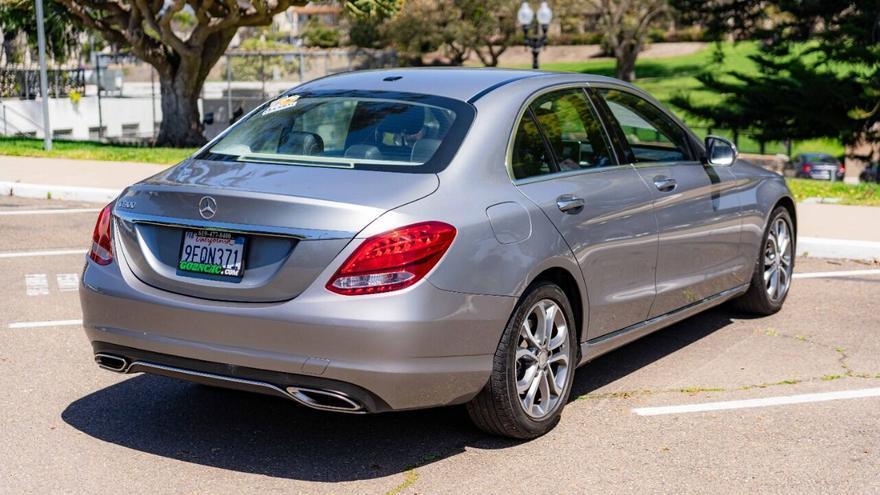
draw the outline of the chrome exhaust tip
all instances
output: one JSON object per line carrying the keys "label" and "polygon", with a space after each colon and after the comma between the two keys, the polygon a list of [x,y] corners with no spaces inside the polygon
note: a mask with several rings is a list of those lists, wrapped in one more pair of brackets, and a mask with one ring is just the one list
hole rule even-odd
{"label": "chrome exhaust tip", "polygon": [[356,413],[361,413],[365,412],[364,408],[361,404],[344,394],[336,391],[304,388],[291,386],[286,389],[287,393],[295,400],[304,405],[315,409],[341,412]]}
{"label": "chrome exhaust tip", "polygon": [[114,355],[102,353],[97,353],[94,357],[95,361],[98,365],[100,367],[107,370],[120,373],[126,372],[129,366],[128,360],[122,357]]}

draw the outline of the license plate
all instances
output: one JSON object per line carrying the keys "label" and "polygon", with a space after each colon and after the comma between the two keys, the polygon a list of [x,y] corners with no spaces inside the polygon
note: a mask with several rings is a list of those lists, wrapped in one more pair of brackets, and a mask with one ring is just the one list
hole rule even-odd
{"label": "license plate", "polygon": [[244,267],[245,237],[225,232],[202,230],[188,230],[184,232],[178,268],[181,271],[219,277],[241,277]]}

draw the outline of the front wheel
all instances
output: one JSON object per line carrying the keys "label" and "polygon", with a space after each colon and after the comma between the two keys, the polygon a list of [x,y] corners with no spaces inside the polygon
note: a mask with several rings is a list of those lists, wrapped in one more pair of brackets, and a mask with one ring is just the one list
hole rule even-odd
{"label": "front wheel", "polygon": [[495,354],[492,374],[486,387],[466,406],[470,417],[479,428],[491,434],[520,439],[529,439],[543,435],[557,424],[571,390],[578,354],[576,332],[571,306],[564,292],[555,284],[543,282],[530,288],[520,301],[507,325]]}
{"label": "front wheel", "polygon": [[780,206],[775,209],[771,215],[762,240],[762,249],[756,262],[750,286],[747,292],[735,301],[736,305],[741,309],[748,312],[761,315],[768,315],[778,312],[781,308],[787,296],[791,283],[795,260],[795,233],[791,217],[787,209]]}

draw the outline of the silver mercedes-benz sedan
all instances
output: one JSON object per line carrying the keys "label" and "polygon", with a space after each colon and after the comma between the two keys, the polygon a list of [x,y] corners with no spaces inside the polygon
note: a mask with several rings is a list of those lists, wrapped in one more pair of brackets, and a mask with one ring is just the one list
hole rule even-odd
{"label": "silver mercedes-benz sedan", "polygon": [[628,83],[597,76],[491,69],[395,69],[338,75],[303,84],[259,107],[184,162],[127,189],[100,213],[82,279],[81,296],[85,328],[99,366],[119,373],[150,373],[279,396],[316,409],[360,413],[465,404],[476,425],[489,433],[531,439],[553,428],[570,396],[575,368],[621,345],[733,298],[748,312],[767,315],[779,311],[789,290],[794,262],[795,202],[781,177],[739,159],[733,143],[719,137],[700,139],[651,97]]}

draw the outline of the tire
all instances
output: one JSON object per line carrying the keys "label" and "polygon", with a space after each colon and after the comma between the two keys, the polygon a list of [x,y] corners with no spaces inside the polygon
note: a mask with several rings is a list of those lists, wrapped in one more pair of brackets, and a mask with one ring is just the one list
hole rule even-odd
{"label": "tire", "polygon": [[[547,282],[538,282],[528,289],[518,303],[504,331],[494,356],[492,375],[483,390],[466,406],[470,417],[477,427],[490,434],[517,439],[532,439],[547,433],[559,422],[562,410],[569,398],[579,353],[574,316],[570,303],[564,292],[557,285]],[[537,324],[541,314],[548,315],[552,304],[556,306],[549,339],[536,334],[537,329],[545,326]],[[530,393],[532,399],[530,408],[526,406]],[[563,339],[560,318],[566,332]]]}
{"label": "tire", "polygon": [[[795,232],[790,214],[785,207],[779,206],[772,213],[762,238],[761,247],[755,262],[753,273],[748,291],[734,301],[734,306],[743,311],[758,315],[770,315],[780,311],[787,297],[795,264]],[[768,250],[775,248],[777,235],[775,231],[779,222],[784,222],[788,233],[788,242],[784,252],[780,254],[778,250],[773,255],[768,257]],[[768,287],[769,281],[765,283],[765,271],[768,270],[767,262],[769,258],[779,259],[775,266],[780,272],[777,281],[777,292],[775,296]],[[784,288],[780,285],[785,277]],[[788,263],[784,263],[787,257]]]}

